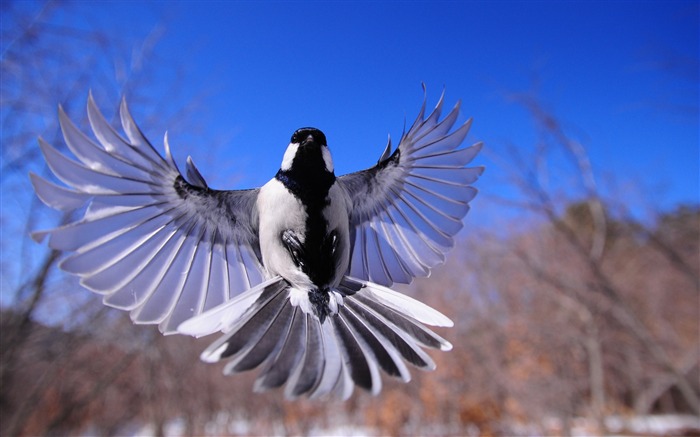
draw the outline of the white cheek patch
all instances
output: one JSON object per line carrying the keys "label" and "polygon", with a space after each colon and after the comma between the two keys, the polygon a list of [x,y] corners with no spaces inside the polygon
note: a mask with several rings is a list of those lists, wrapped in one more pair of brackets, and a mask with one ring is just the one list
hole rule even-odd
{"label": "white cheek patch", "polygon": [[293,160],[296,155],[297,151],[299,147],[299,143],[290,143],[285,152],[282,163],[280,169],[284,171],[290,170],[292,165]]}
{"label": "white cheek patch", "polygon": [[334,171],[334,167],[330,151],[327,146],[323,146],[321,147],[323,159],[326,167],[326,169],[329,173]]}

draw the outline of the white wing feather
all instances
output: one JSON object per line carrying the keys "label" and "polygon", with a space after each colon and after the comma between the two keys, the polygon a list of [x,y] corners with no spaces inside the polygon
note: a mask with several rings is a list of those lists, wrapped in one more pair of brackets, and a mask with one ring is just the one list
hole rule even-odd
{"label": "white wing feather", "polygon": [[484,172],[482,167],[466,167],[482,147],[481,142],[459,150],[471,126],[471,119],[450,133],[459,113],[459,102],[443,120],[439,121],[444,100],[442,96],[433,112],[425,119],[425,100],[416,121],[403,136],[397,149],[392,154],[389,142],[377,165],[367,170],[343,176],[337,180],[347,193],[350,201],[352,254],[348,275],[387,286],[397,283],[410,283],[414,277],[427,276],[434,266],[444,261],[446,252],[453,247],[455,234],[463,227],[463,219],[469,209],[469,203],[478,191],[470,185]]}
{"label": "white wing feather", "polygon": [[259,246],[254,216],[257,190],[219,191],[209,189],[190,158],[187,163],[188,182],[175,165],[166,142],[166,160],[157,152],[143,135],[130,115],[125,100],[120,105],[120,117],[127,139],[117,133],[102,115],[90,94],[86,111],[97,142],[81,132],[59,107],[59,120],[66,144],[77,160],[70,159],[40,138],[39,143],[50,170],[68,187],[62,187],[31,173],[30,178],[39,198],[52,208],[71,212],[87,206],[82,218],[55,229],[34,232],[34,239],[41,240],[48,236],[50,248],[73,252],[60,263],[63,269],[80,277],[84,286],[104,296],[104,304],[128,311],[135,323],[158,324],[163,333],[174,333],[181,322],[225,302],[262,282],[265,273],[259,257]]}

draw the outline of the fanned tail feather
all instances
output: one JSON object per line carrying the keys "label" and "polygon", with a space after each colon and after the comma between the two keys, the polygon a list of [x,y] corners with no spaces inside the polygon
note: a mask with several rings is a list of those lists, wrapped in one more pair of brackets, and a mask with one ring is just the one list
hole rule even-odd
{"label": "fanned tail feather", "polygon": [[352,393],[355,385],[377,395],[382,385],[379,369],[405,382],[411,380],[406,362],[425,370],[435,370],[435,364],[423,348],[450,350],[452,346],[425,325],[451,326],[451,321],[446,316],[418,301],[379,285],[346,276],[336,290],[344,296],[337,314],[327,317],[322,324],[316,315],[304,312],[300,306],[293,305],[290,299],[291,286],[279,276],[265,282],[232,300],[183,323],[178,328],[179,333],[200,336],[219,331],[225,333],[202,353],[201,359],[209,363],[229,359],[223,373],[233,374],[257,368],[261,369],[255,383],[255,391],[261,391],[284,386],[285,397],[292,398],[303,396],[314,398],[331,396],[347,399]]}

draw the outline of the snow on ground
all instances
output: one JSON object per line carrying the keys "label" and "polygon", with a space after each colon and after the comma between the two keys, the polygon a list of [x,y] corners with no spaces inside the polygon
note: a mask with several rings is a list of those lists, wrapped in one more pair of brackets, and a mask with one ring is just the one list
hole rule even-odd
{"label": "snow on ground", "polygon": [[680,431],[687,430],[693,430],[700,433],[700,418],[695,416],[687,415],[657,415],[655,416],[641,416],[631,417],[611,416],[606,418],[605,422],[608,429],[611,433],[623,433],[657,435],[677,435]]}
{"label": "snow on ground", "polygon": [[[688,435],[700,435],[700,417],[689,415],[655,415],[651,416],[610,416],[605,418],[605,422],[609,436],[663,436]],[[211,436],[234,435],[257,435],[255,425],[238,416],[227,413],[221,413],[216,419],[206,426],[205,430],[206,434]],[[382,434],[376,429],[348,423],[339,423],[336,427],[330,428],[315,427],[309,430],[308,435],[312,437],[326,436],[331,437],[348,437],[373,436]],[[524,436],[539,435],[543,433],[555,435],[561,434],[562,428],[556,419],[542,421],[545,429],[534,424],[514,426],[510,428],[515,435]],[[594,422],[588,418],[576,418],[571,421],[571,436],[576,437],[590,437],[596,428]],[[164,430],[167,437],[183,437],[185,433],[184,421],[176,419],[167,423]],[[125,435],[143,437],[154,435],[155,428],[151,425],[146,425],[142,427],[124,427]],[[273,426],[273,434],[283,436],[288,434],[282,423]],[[439,435],[434,433],[435,429],[427,427],[425,431],[425,435]],[[697,434],[688,434],[689,430]]]}

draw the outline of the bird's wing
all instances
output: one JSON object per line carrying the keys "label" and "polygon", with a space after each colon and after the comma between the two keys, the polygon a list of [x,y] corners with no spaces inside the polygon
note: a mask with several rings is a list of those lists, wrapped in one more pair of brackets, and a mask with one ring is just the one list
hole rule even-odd
{"label": "bird's wing", "polygon": [[67,146],[79,161],[69,159],[40,138],[40,147],[51,170],[67,187],[56,185],[34,174],[29,175],[38,197],[51,207],[65,211],[84,209],[82,218],[55,229],[35,232],[33,236],[38,242],[48,236],[50,248],[73,252],[59,264],[63,270],[81,277],[82,286],[104,295],[103,303],[129,312],[134,323],[157,324],[163,333],[174,333],[181,322],[229,300],[234,296],[262,282],[265,275],[261,262],[255,213],[258,190],[217,191],[209,188],[189,157],[187,163],[186,178],[178,169],[170,153],[166,134],[164,158],[154,149],[135,124],[123,99],[120,109],[121,120],[127,139],[118,134],[103,117],[90,94],[87,107],[90,124],[98,142],[93,141],[78,129],[59,107],[60,123]]}
{"label": "bird's wing", "polygon": [[453,237],[464,226],[462,221],[477,190],[471,186],[483,172],[483,167],[466,167],[482,147],[481,142],[466,148],[459,148],[469,131],[471,119],[452,131],[459,112],[459,102],[440,122],[439,118],[443,104],[443,95],[430,115],[425,118],[425,100],[417,118],[407,133],[403,134],[398,148],[392,153],[390,140],[376,165],[366,170],[342,176],[337,180],[349,196],[352,255],[348,275],[388,286],[394,283],[410,283],[414,277],[427,276],[431,268],[444,261],[445,254],[453,245]]}

